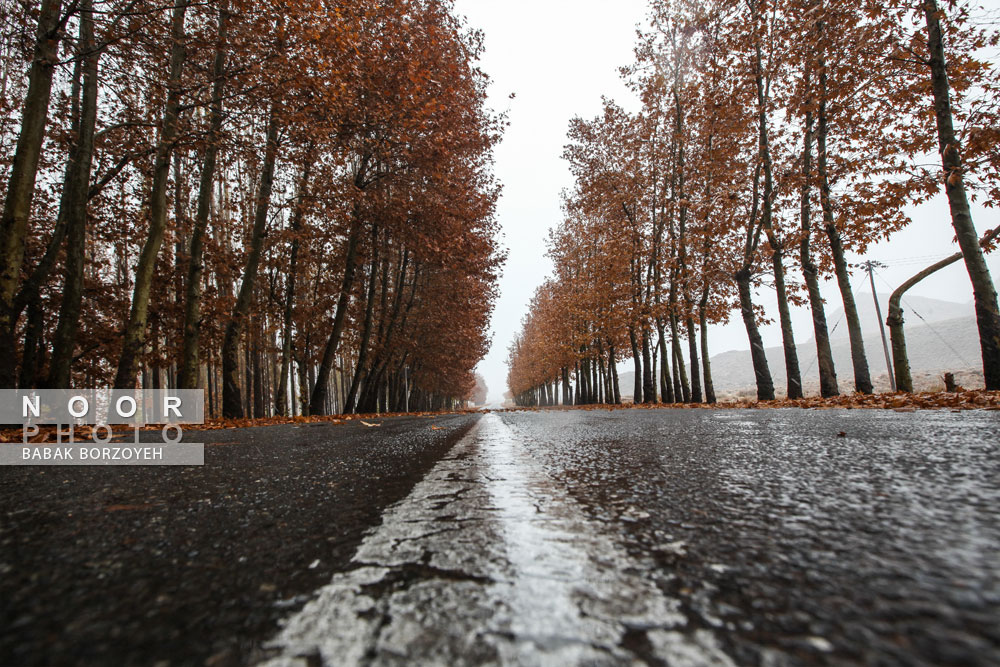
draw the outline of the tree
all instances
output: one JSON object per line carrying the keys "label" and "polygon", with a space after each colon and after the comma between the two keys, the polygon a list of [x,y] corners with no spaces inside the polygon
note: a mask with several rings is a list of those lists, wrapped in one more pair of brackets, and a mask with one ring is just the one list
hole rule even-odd
{"label": "tree", "polygon": [[[61,14],[62,0],[43,0],[39,12],[34,44],[34,50],[28,75],[28,87],[23,101],[19,136],[11,165],[0,223],[0,344],[7,350],[15,350],[15,329],[19,313],[15,310],[14,299],[20,280],[30,214],[48,116],[53,77],[57,62],[61,28],[66,18]],[[16,355],[4,354],[0,360],[0,388],[15,388]]]}
{"label": "tree", "polygon": [[126,326],[114,384],[115,389],[134,389],[138,368],[138,357],[146,339],[146,331],[150,293],[155,265],[166,230],[167,218],[167,195],[170,160],[178,130],[179,117],[182,92],[180,88],[186,53],[185,19],[188,3],[181,1],[172,11],[170,38],[171,42],[169,76],[166,85],[167,90],[154,164],[152,184],[149,197],[149,230],[136,269],[136,277],[130,312]]}
{"label": "tree", "polygon": [[972,217],[963,177],[963,163],[960,144],[955,131],[951,107],[949,75],[946,62],[942,24],[943,12],[935,0],[924,0],[922,4],[927,30],[927,45],[938,143],[951,219],[973,289],[977,322],[980,336],[985,384],[988,390],[1000,390],[1000,312],[998,308],[996,291],[982,252]]}
{"label": "tree", "polygon": [[[27,122],[0,126],[1,166],[18,186],[9,190],[19,212],[4,239],[20,264],[9,282],[10,373],[24,388],[41,384],[205,388],[208,414],[257,417],[308,412],[311,397],[319,414],[341,410],[436,409],[458,405],[475,387],[472,371],[489,344],[485,332],[504,255],[497,242],[492,152],[505,121],[485,108],[487,78],[477,67],[482,35],[465,29],[448,2],[429,0],[395,5],[363,2],[318,7],[222,0],[168,7],[139,0],[79,1],[61,12],[58,3],[45,2],[40,25],[33,4],[4,6],[4,28],[0,35],[0,79],[4,117]],[[65,60],[32,57],[65,41]],[[63,279],[58,286],[49,276],[57,267]],[[354,280],[362,262],[366,280]]]}

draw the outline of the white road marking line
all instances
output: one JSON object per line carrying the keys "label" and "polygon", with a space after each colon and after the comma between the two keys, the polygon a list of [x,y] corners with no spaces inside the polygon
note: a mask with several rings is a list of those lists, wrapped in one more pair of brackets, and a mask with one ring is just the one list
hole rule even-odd
{"label": "white road marking line", "polygon": [[506,663],[523,665],[634,664],[639,658],[620,645],[628,628],[645,631],[652,652],[676,665],[733,665],[709,631],[681,632],[685,622],[677,601],[662,594],[653,581],[640,573],[650,570],[620,547],[604,525],[590,520],[554,479],[550,478],[498,416],[489,413],[401,501],[384,512],[382,525],[364,539],[353,559],[358,567],[335,576],[301,611],[291,617],[269,646],[279,653],[264,663],[268,667],[306,666],[306,656],[318,656],[324,664],[463,664]]}

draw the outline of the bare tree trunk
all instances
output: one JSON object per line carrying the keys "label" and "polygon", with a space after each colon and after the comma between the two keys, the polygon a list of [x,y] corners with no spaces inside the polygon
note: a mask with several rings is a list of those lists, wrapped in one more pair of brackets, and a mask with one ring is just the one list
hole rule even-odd
{"label": "bare tree trunk", "polygon": [[311,412],[310,401],[310,397],[311,393],[309,383],[309,375],[308,368],[313,365],[307,361],[309,357],[304,350],[299,352],[297,364],[299,378],[298,383],[300,410],[301,416],[309,416]]}
{"label": "bare tree trunk", "polygon": [[657,318],[657,327],[659,339],[658,343],[660,354],[660,393],[661,401],[665,403],[675,403],[675,398],[671,378],[670,366],[668,356],[665,331],[662,318]]}
{"label": "bare tree trunk", "polygon": [[253,409],[255,418],[261,418],[266,416],[264,410],[264,380],[265,374],[263,370],[263,360],[261,328],[261,322],[262,318],[257,318],[253,332],[247,337],[252,339],[252,352],[251,356],[253,363]]}
{"label": "bare tree trunk", "polygon": [[211,354],[205,364],[205,379],[206,395],[208,408],[206,413],[208,417],[214,417],[215,413],[215,400],[214,379],[214,369],[211,356]]}
{"label": "bare tree trunk", "polygon": [[695,403],[702,403],[702,391],[699,371],[698,348],[698,341],[695,332],[695,326],[693,317],[689,316],[686,319],[686,324],[689,342],[689,348],[691,372],[691,401]]}
{"label": "bare tree trunk", "polygon": [[642,366],[635,329],[633,325],[629,325],[628,329],[633,361],[634,369],[633,403],[637,404],[643,402],[642,374]]}
{"label": "bare tree trunk", "polygon": [[829,240],[838,284],[842,297],[850,339],[856,391],[871,395],[873,390],[860,323],[850,281],[850,276],[839,231],[834,218],[827,167],[827,134],[828,130],[826,96],[827,82],[825,61],[822,57],[819,61],[820,101],[818,111],[817,145],[818,157],[818,173],[820,180],[820,197],[823,214],[825,232]]}
{"label": "bare tree trunk", "polygon": [[945,178],[945,188],[948,199],[952,223],[973,288],[986,390],[1000,390],[1000,312],[995,288],[981,248],[972,217],[963,177],[963,166],[960,146],[954,130],[950,98],[950,83],[946,63],[940,19],[943,13],[936,0],[925,0],[923,4],[927,28],[931,76],[939,146]]}
{"label": "bare tree trunk", "polygon": [[312,161],[307,157],[304,164],[298,188],[297,200],[291,223],[292,238],[288,271],[286,275],[286,287],[282,326],[282,341],[281,364],[275,403],[277,413],[288,416],[290,412],[287,397],[287,387],[290,371],[292,347],[291,337],[299,241],[298,235],[301,230],[304,212]]}
{"label": "bare tree trunk", "polygon": [[609,378],[605,365],[602,351],[599,345],[597,361],[599,382],[598,385],[598,391],[599,395],[598,400],[599,403],[605,403],[610,402],[608,398],[610,394]]}
{"label": "bare tree trunk", "polygon": [[702,366],[704,379],[705,401],[710,404],[716,403],[716,398],[711,370],[711,365],[708,347],[708,337],[706,315],[708,295],[707,285],[703,292],[701,301],[699,307],[699,324],[701,343]]}
{"label": "bare tree trunk", "polygon": [[678,317],[673,313],[670,318],[671,326],[671,351],[674,362],[674,373],[678,381],[679,391],[675,387],[675,396],[677,400],[686,403],[690,402],[691,398],[691,392],[679,337]]}
{"label": "bare tree trunk", "polygon": [[349,413],[355,411],[355,400],[361,379],[365,371],[369,348],[369,342],[371,331],[377,279],[378,261],[378,225],[372,224],[372,242],[370,268],[368,280],[367,301],[361,339],[359,344],[358,359],[353,378],[344,403],[344,412]]}
{"label": "bare tree trunk", "polygon": [[825,312],[824,301],[819,289],[818,270],[811,257],[808,247],[808,236],[802,241],[801,256],[801,261],[811,309],[814,333],[817,349],[817,357],[819,369],[820,389],[821,396],[828,397],[840,395],[833,358]]}
{"label": "bare tree trunk", "polygon": [[588,345],[588,353],[587,366],[586,376],[587,384],[587,404],[594,404],[598,402],[599,398],[599,392],[597,378],[597,361]]}
{"label": "bare tree trunk", "polygon": [[[651,345],[652,351],[652,366],[653,384],[654,388],[657,387],[658,381],[657,374],[658,352],[659,349],[658,342]],[[662,402],[662,395],[659,400]]]}
{"label": "bare tree trunk", "polygon": [[859,317],[850,282],[850,274],[839,233],[834,222],[829,222],[825,227],[830,243],[835,266],[835,271],[844,306],[845,316],[851,344],[852,360],[855,382],[855,390],[862,393],[871,394],[873,390]]}
{"label": "bare tree trunk", "polygon": [[317,371],[317,381],[312,391],[310,402],[310,414],[325,414],[323,408],[327,394],[326,382],[333,366],[349,303],[357,266],[356,265],[357,246],[360,238],[361,226],[361,220],[360,211],[356,209],[354,213],[355,219],[349,235],[345,261],[345,271],[338,300],[331,334],[328,339],[320,365]]}
{"label": "bare tree trunk", "polygon": [[575,367],[575,372],[574,401],[574,405],[582,405],[586,404],[588,399],[587,386],[587,380],[588,374],[586,370],[584,362],[581,360],[576,362]]}
{"label": "bare tree trunk", "polygon": [[775,400],[774,388],[764,348],[754,314],[750,284],[749,270],[744,268],[735,275],[738,288],[741,309],[741,313],[751,346],[751,355],[756,379],[758,400]]}
{"label": "bare tree trunk", "polygon": [[69,158],[60,209],[65,209],[66,229],[66,253],[63,294],[57,327],[52,343],[52,352],[47,386],[54,388],[68,388],[70,384],[70,372],[78,327],[83,289],[88,199],[95,131],[98,88],[98,55],[95,48],[92,0],[83,0],[80,11],[80,52],[86,54],[82,60],[83,80],[80,113],[76,140]]}
{"label": "bare tree trunk", "polygon": [[134,387],[138,368],[138,357],[144,345],[147,321],[150,292],[156,261],[164,236],[167,219],[167,182],[171,156],[178,129],[178,119],[180,107],[181,77],[186,56],[184,21],[188,3],[182,2],[173,9],[171,29],[172,47],[163,120],[154,165],[153,183],[150,193],[150,221],[147,239],[142,249],[136,269],[135,283],[129,318],[125,331],[114,386],[118,389],[129,389]]}
{"label": "bare tree trunk", "polygon": [[642,353],[643,369],[642,386],[644,403],[656,403],[656,389],[652,378],[651,357],[651,352],[649,338],[648,323],[644,323],[641,333],[642,337]]}
{"label": "bare tree trunk", "polygon": [[152,380],[152,388],[155,390],[161,389],[160,347],[160,321],[159,314],[154,312],[151,318],[150,357],[150,361],[148,364]]}
{"label": "bare tree trunk", "polygon": [[61,25],[61,0],[42,0],[39,15],[32,61],[28,76],[28,86],[22,110],[20,132],[10,169],[10,175],[0,223],[0,348],[6,351],[0,355],[0,388],[14,388],[16,384],[16,366],[17,362],[15,332],[18,315],[14,310],[14,299],[20,279],[32,200],[48,114],[54,70],[59,60],[58,49]]}
{"label": "bare tree trunk", "polygon": [[250,245],[238,295],[226,327],[222,349],[223,365],[223,416],[230,419],[244,417],[243,406],[238,377],[238,359],[239,341],[252,300],[264,240],[278,147],[278,121],[276,105],[272,102],[269,113],[264,161],[256,201],[254,224],[251,234]]}
{"label": "bare tree trunk", "polygon": [[572,394],[573,398],[572,405],[577,406],[582,405],[582,390],[581,379],[580,364],[578,360],[570,370],[575,373],[573,381],[574,382]]}
{"label": "bare tree trunk", "polygon": [[772,209],[774,194],[772,164],[767,116],[768,102],[764,81],[761,47],[759,40],[755,45],[755,59],[758,120],[758,140],[761,163],[763,168],[764,182],[761,223],[771,247],[771,257],[775,283],[786,370],[787,394],[788,398],[800,398],[802,394],[801,377],[791,321],[782,262],[783,245],[773,228]]}
{"label": "bare tree trunk", "polygon": [[[391,276],[395,275],[396,285],[402,285],[402,278],[392,267],[392,251],[388,243],[388,235],[384,235],[382,245],[378,327],[372,345],[376,352],[370,363],[370,368],[365,377],[363,387],[359,393],[358,404],[361,410],[378,412],[383,401],[385,364],[383,360],[391,342],[395,319],[399,312],[401,291],[397,289],[393,299],[392,307],[389,306],[389,287],[392,280]],[[404,260],[402,251],[398,250],[397,269],[401,267]]]}
{"label": "bare tree trunk", "polygon": [[786,370],[786,394],[788,398],[793,399],[801,398],[803,394],[801,376],[792,326],[782,263],[782,251],[778,249],[772,249],[772,264],[778,301],[779,318],[782,334],[783,347]]}
{"label": "bare tree trunk", "polygon": [[244,399],[242,403],[243,408],[243,412],[241,416],[252,418],[253,404],[252,400],[253,396],[253,379],[252,370],[253,366],[251,357],[252,351],[252,346],[248,336],[245,336],[241,346],[242,356],[242,367],[239,374],[238,380],[242,380],[243,384],[237,386],[240,386]]}
{"label": "bare tree trunk", "polygon": [[191,234],[185,298],[182,348],[180,366],[179,389],[197,389],[200,364],[199,357],[201,314],[202,280],[204,269],[204,238],[211,210],[212,189],[214,181],[223,119],[223,97],[225,71],[228,48],[228,2],[224,0],[220,3],[218,15],[217,40],[213,71],[213,84],[209,118],[209,132],[200,179],[196,215]]}
{"label": "bare tree trunk", "polygon": [[20,382],[20,388],[31,388],[35,386],[44,361],[43,357],[44,349],[43,335],[44,331],[44,309],[39,301],[35,300],[28,306],[27,321],[21,367]]}
{"label": "bare tree trunk", "polygon": [[[805,114],[802,162],[802,183],[800,191],[800,222],[801,226],[800,261],[807,290],[812,316],[814,335],[816,345],[821,397],[829,397],[839,395],[839,391],[831,347],[823,297],[820,292],[818,268],[812,258],[810,249],[812,230],[810,198],[812,171],[813,112],[810,106]],[[809,87],[811,79],[811,66],[807,65],[804,75],[805,85]]]}
{"label": "bare tree trunk", "polygon": [[621,404],[621,397],[618,372],[617,370],[615,349],[614,346],[609,346],[609,366],[612,384],[612,393],[613,403],[617,405]]}

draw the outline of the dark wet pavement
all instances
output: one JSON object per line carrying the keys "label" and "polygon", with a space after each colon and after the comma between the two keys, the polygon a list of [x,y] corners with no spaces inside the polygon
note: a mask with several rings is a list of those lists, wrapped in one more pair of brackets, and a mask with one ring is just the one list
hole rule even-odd
{"label": "dark wet pavement", "polygon": [[382,511],[408,494],[413,487],[476,421],[476,414],[367,420],[381,426],[367,427],[357,421],[339,425],[323,423],[185,433],[185,440],[206,442],[204,467],[0,467],[0,666],[109,665],[227,667],[252,663],[281,621],[347,565],[367,530],[379,523]]}
{"label": "dark wet pavement", "polygon": [[[7,469],[0,476],[1,664],[318,665],[366,664],[671,665],[923,664],[1000,665],[1000,413],[849,410],[690,410],[512,412],[424,419],[385,420],[382,427],[281,427],[213,433],[211,439],[232,443],[210,448],[202,470]],[[142,501],[148,507],[108,511]]]}
{"label": "dark wet pavement", "polygon": [[273,644],[280,652],[268,665],[326,664],[634,664],[702,665],[867,664],[1000,665],[1000,458],[1000,414],[986,413],[766,410],[761,411],[639,410],[524,412],[487,415],[401,502],[391,508],[359,548],[353,563],[288,622]]}

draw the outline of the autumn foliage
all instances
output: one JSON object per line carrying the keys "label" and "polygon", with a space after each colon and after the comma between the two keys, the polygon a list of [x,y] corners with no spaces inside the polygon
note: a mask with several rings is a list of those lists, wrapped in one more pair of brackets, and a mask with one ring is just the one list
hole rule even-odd
{"label": "autumn foliage", "polygon": [[500,190],[492,174],[492,155],[505,121],[485,108],[486,76],[477,68],[482,36],[466,28],[447,0],[316,2],[217,0],[172,4],[111,0],[11,2],[2,3],[0,164],[6,185],[0,260],[0,386],[204,387],[210,414],[236,418],[445,408],[470,397],[476,385],[472,369],[488,348],[487,330],[502,261],[493,210]]}
{"label": "autumn foliage", "polygon": [[[871,395],[872,384],[852,290],[848,252],[863,254],[870,244],[890,237],[909,222],[908,208],[942,192],[949,199],[951,219],[974,289],[987,389],[1000,389],[1000,312],[967,202],[971,196],[990,206],[997,204],[996,128],[1000,122],[1000,69],[985,56],[1000,40],[994,15],[969,2],[853,2],[845,0],[654,0],[635,48],[635,61],[622,71],[641,105],[634,113],[605,98],[601,115],[570,122],[565,155],[576,182],[564,197],[564,219],[551,234],[549,250],[556,272],[538,291],[509,357],[509,385],[518,405],[545,405],[562,404],[619,403],[623,394],[615,364],[631,357],[635,369],[632,393],[636,403],[715,402],[706,328],[738,312],[747,332],[760,401],[776,399],[775,374],[784,375],[784,395],[793,400],[803,397],[803,382],[789,306],[806,304],[811,309],[821,396],[830,399],[848,390]],[[834,369],[820,280],[835,276],[852,345],[852,369]],[[758,326],[766,320],[780,323],[785,368],[770,369]],[[778,310],[765,313],[759,304],[760,292],[774,289]]]}

